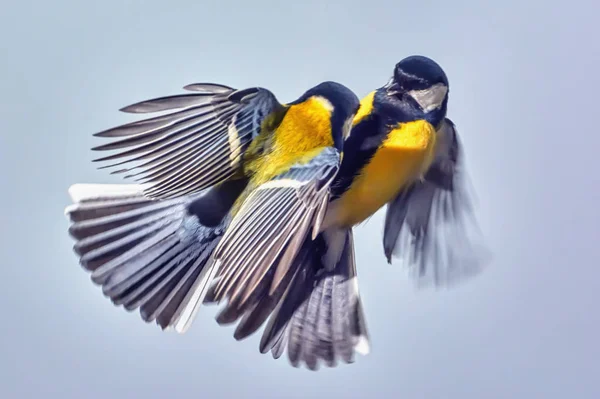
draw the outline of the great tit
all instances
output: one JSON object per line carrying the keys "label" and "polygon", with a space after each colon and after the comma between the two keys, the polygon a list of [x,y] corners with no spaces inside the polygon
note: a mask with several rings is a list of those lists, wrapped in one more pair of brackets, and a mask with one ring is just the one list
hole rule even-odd
{"label": "great tit", "polygon": [[[68,232],[76,239],[75,250],[83,267],[90,272],[92,279],[114,303],[130,310],[139,309],[144,321],[156,321],[161,327],[183,332],[188,328],[207,289],[215,276],[229,283],[220,291],[236,299],[241,289],[244,299],[262,294],[263,285],[252,286],[261,276],[253,257],[263,256],[262,268],[270,268],[276,260],[281,269],[285,264],[277,256],[284,251],[292,260],[302,237],[308,234],[310,224],[322,218],[330,190],[329,186],[339,167],[344,139],[349,132],[353,118],[361,103],[353,92],[339,83],[325,82],[307,91],[297,101],[282,105],[269,90],[262,88],[239,90],[216,84],[196,84],[185,87],[198,93],[158,98],[125,107],[122,111],[137,113],[173,111],[167,114],[131,123],[101,132],[96,136],[120,139],[94,150],[127,150],[99,159],[105,161],[127,158],[116,165],[139,162],[137,166],[116,172],[142,170],[129,176],[142,180],[143,185],[74,185],[69,190],[74,203],[65,211],[72,223]],[[242,304],[230,303],[225,311],[237,312]],[[223,235],[231,222],[230,234]],[[268,250],[259,245],[269,242]]]}
{"label": "great tit", "polygon": [[[310,369],[317,369],[319,359],[334,367],[337,359],[351,363],[355,352],[366,354],[369,350],[369,338],[357,284],[352,228],[363,222],[387,204],[383,239],[385,255],[390,262],[392,254],[398,254],[410,265],[416,265],[417,278],[432,277],[434,284],[440,285],[451,279],[461,278],[477,271],[481,263],[473,263],[474,246],[468,246],[470,238],[463,226],[470,211],[470,199],[464,188],[461,149],[454,124],[446,117],[448,100],[448,80],[442,68],[428,57],[412,56],[399,61],[390,82],[364,97],[344,147],[344,158],[333,182],[328,206],[316,239],[306,239],[300,254],[290,268],[294,270],[295,276],[265,328],[260,346],[262,353],[270,350],[276,359],[286,351],[293,365],[305,362]],[[262,321],[261,305],[244,316],[235,333],[243,332],[246,325],[254,326]]]}
{"label": "great tit", "polygon": [[[119,214],[126,231],[138,232],[137,225],[145,227],[134,243],[113,245],[115,256],[130,254],[113,268],[130,271],[116,274],[112,281],[121,283],[120,291],[106,289],[119,284],[104,284],[104,289],[116,304],[125,304],[130,310],[140,307],[144,320],[156,320],[163,328],[172,327],[183,333],[200,303],[228,302],[217,318],[220,325],[239,321],[234,335],[238,340],[250,336],[270,317],[260,343],[261,352],[271,351],[276,359],[286,351],[293,366],[303,363],[316,370],[320,358],[330,367],[338,361],[353,362],[355,352],[366,354],[369,350],[369,339],[357,284],[352,229],[387,204],[383,246],[388,260],[402,238],[412,239],[404,256],[419,263],[419,271],[438,271],[444,261],[439,255],[440,221],[456,228],[456,218],[465,212],[466,197],[461,197],[459,143],[453,123],[446,118],[448,82],[444,72],[435,62],[424,57],[410,57],[397,64],[392,81],[365,97],[354,120],[330,115],[330,126],[342,126],[343,159],[339,167],[339,144],[323,146],[300,144],[298,136],[280,149],[274,143],[275,134],[257,134],[255,128],[246,131],[234,116],[211,128],[220,133],[227,132],[227,144],[221,143],[222,156],[208,165],[226,165],[220,181],[204,161],[218,158],[197,156],[201,151],[176,152],[178,161],[166,161],[167,179],[184,179],[197,168],[196,180],[202,181],[190,191],[165,184],[147,171],[161,161],[142,165],[142,176],[155,185],[149,189],[136,188],[130,196],[113,202],[114,194],[101,196],[99,201],[76,197],[81,185],[72,190],[76,208],[93,210],[89,222],[94,220],[96,212],[111,202],[116,205],[104,215]],[[157,145],[135,152],[147,142],[133,144],[135,157],[150,153],[151,162],[169,151],[164,140]],[[262,112],[259,131],[273,132],[272,126],[282,126],[281,112]],[[287,112],[288,124],[295,125],[299,119],[324,127],[316,113],[297,111],[298,118]],[[151,122],[138,122],[137,137],[173,126],[163,124],[168,116],[155,128]],[[134,105],[132,110],[164,110],[169,98]],[[185,118],[199,113],[185,108],[175,118]],[[295,146],[307,151],[301,159],[292,154]],[[132,248],[145,250],[156,246],[156,252],[147,251],[144,258]],[[73,228],[84,219],[72,212]],[[137,213],[128,206],[127,200],[140,204]],[[161,248],[165,236],[172,241]],[[437,254],[437,259],[425,258],[430,253]],[[221,105],[213,99],[208,107]],[[176,149],[184,146],[174,138]],[[196,192],[216,184],[205,193]],[[167,224],[172,230],[160,234]],[[224,97],[236,99],[229,91]],[[121,238],[134,235],[122,232]]]}

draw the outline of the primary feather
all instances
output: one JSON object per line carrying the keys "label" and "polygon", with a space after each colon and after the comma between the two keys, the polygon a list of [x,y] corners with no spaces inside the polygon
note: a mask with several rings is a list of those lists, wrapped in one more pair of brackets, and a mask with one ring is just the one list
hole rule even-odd
{"label": "primary feather", "polygon": [[[249,298],[257,298],[274,293],[290,271],[290,265],[311,228],[322,213],[321,209],[327,202],[329,191],[329,185],[337,170],[340,156],[334,148],[327,148],[307,163],[293,165],[289,170],[258,186],[245,200],[232,222],[219,246],[215,251],[215,260],[219,265],[219,282],[216,288],[215,299],[220,300],[225,298],[229,300],[226,311],[231,312],[236,308],[242,311]],[[272,278],[270,284],[265,284],[267,274]]]}
{"label": "primary feather", "polygon": [[390,264],[393,256],[397,257],[413,271],[413,276],[420,285],[430,284],[441,286],[457,282],[479,273],[483,264],[482,258],[485,254],[480,239],[476,221],[472,216],[472,207],[471,198],[466,189],[462,152],[455,126],[452,121],[446,118],[437,132],[438,137],[435,158],[423,178],[415,182],[401,191],[388,205],[385,218],[383,242],[385,254]]}
{"label": "primary feather", "polygon": [[143,320],[150,322],[154,321],[164,329],[173,327],[182,332],[188,324],[193,315],[187,315],[182,319],[182,310],[189,306],[198,285],[207,285],[211,278],[211,270],[205,268],[211,254],[223,234],[227,220],[212,228],[202,226],[190,210],[198,199],[198,195],[188,196],[165,200],[151,200],[144,196],[141,187],[136,185],[73,185],[70,190],[74,204],[67,208],[66,213],[71,223],[69,233],[76,241],[74,248],[83,267],[90,272],[92,280],[102,287],[103,292],[116,305],[131,311],[138,309]]}
{"label": "primary feather", "polygon": [[279,358],[286,350],[290,361],[296,367],[303,363],[313,370],[317,370],[320,363],[332,368],[340,361],[346,363],[353,363],[355,353],[365,354],[369,353],[369,338],[358,288],[352,232],[347,230],[340,259],[331,270],[321,263],[322,252],[326,251],[326,243],[323,236],[319,236],[315,243],[307,239],[294,265],[294,277],[283,299],[266,326],[260,344],[260,350],[264,353],[271,351],[274,357]]}
{"label": "primary feather", "polygon": [[252,140],[260,134],[265,118],[283,108],[271,92],[262,88],[238,90],[225,86],[212,84],[195,84],[184,87],[196,93],[162,97],[141,102],[125,107],[122,111],[135,114],[169,111],[167,114],[130,123],[97,133],[98,137],[119,138],[109,143],[95,147],[95,151],[119,150],[117,152],[94,161],[117,161],[103,168],[134,164],[114,171],[119,174],[128,173],[125,177],[145,184],[144,193],[147,197],[164,199],[196,193],[230,178],[240,172],[243,154]]}

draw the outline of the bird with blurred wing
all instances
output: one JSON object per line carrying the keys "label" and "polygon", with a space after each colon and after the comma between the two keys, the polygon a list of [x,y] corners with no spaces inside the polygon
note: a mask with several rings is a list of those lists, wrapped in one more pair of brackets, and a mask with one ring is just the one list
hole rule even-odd
{"label": "bird with blurred wing", "polygon": [[392,80],[360,101],[350,89],[336,82],[324,82],[310,89],[292,103],[283,104],[266,88],[254,88],[239,90],[223,85],[202,83],[185,86],[189,93],[152,99],[122,108],[124,112],[141,114],[168,111],[160,115],[112,128],[95,135],[113,140],[93,150],[118,152],[97,159],[137,184],[75,184],[69,189],[73,203],[65,209],[71,224],[69,230],[80,263],[113,303],[130,311],[138,309],[143,320],[183,333],[188,329],[202,303],[224,305],[216,318],[220,325],[238,323],[233,336],[240,341],[264,326],[259,350],[278,358],[286,351],[291,364],[317,370],[321,362],[330,367],[355,361],[355,353],[368,354],[370,341],[358,287],[352,229],[387,205],[382,247],[389,262],[396,256],[412,267],[419,282],[426,278],[438,285],[476,273],[481,263],[469,261],[477,251],[470,243],[465,222],[471,213],[471,202],[463,181],[462,151],[454,123],[447,118],[448,80],[440,66],[428,57],[411,56],[397,63]]}

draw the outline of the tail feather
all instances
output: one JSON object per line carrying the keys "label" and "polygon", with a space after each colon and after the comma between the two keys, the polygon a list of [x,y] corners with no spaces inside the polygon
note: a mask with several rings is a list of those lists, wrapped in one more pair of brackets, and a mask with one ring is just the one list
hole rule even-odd
{"label": "tail feather", "polygon": [[153,200],[145,197],[141,185],[73,185],[69,191],[74,204],[68,207],[65,212],[71,223],[69,233],[75,240],[74,250],[84,268],[90,272],[92,281],[101,286],[104,294],[116,305],[131,311],[138,309],[143,320],[150,322],[154,321],[163,329],[170,327],[179,321],[182,311],[197,297],[190,292],[198,286],[198,280],[209,277],[211,273],[202,273],[209,258],[223,233],[224,223],[211,228],[199,224],[195,215],[188,213],[188,208],[198,194],[163,200]]}
{"label": "tail feather", "polygon": [[[298,272],[298,265],[303,264],[300,262],[291,267],[285,275],[275,291],[269,295],[265,295],[258,301],[251,311],[245,313],[237,327],[233,335],[238,341],[256,332],[264,323],[281,301],[294,277]],[[271,284],[273,276],[268,277],[270,278],[265,279],[265,283]]]}
{"label": "tail feather", "polygon": [[288,337],[289,329],[285,328],[278,334],[273,342],[273,347],[271,351],[274,359],[278,359],[282,356],[285,351],[288,341]]}
{"label": "tail feather", "polygon": [[309,256],[300,259],[302,263],[283,299],[266,326],[260,345],[261,352],[271,351],[274,358],[280,357],[287,347],[288,356],[291,364],[297,368],[304,362],[310,370],[318,370],[320,359],[329,367],[335,367],[338,361],[353,363],[355,353],[367,354],[369,350],[369,340],[356,278],[352,232],[348,229],[346,239],[341,242],[343,248],[340,259],[331,270],[324,268],[321,262],[321,251],[308,247]]}

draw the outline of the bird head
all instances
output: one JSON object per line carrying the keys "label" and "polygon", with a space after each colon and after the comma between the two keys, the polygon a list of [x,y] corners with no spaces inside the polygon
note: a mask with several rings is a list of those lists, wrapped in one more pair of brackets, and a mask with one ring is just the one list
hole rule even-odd
{"label": "bird head", "polygon": [[316,100],[328,111],[330,116],[331,130],[335,145],[340,151],[343,147],[343,142],[349,135],[352,125],[352,121],[360,106],[360,101],[354,92],[342,84],[336,82],[326,81],[312,88],[303,94],[295,103],[300,103],[310,99]]}
{"label": "bird head", "polygon": [[386,96],[394,103],[400,102],[403,107],[408,109],[409,113],[417,117],[425,119],[436,127],[446,115],[449,87],[448,79],[443,69],[434,61],[427,57],[415,55],[405,58],[396,64],[392,78],[383,88]]}

